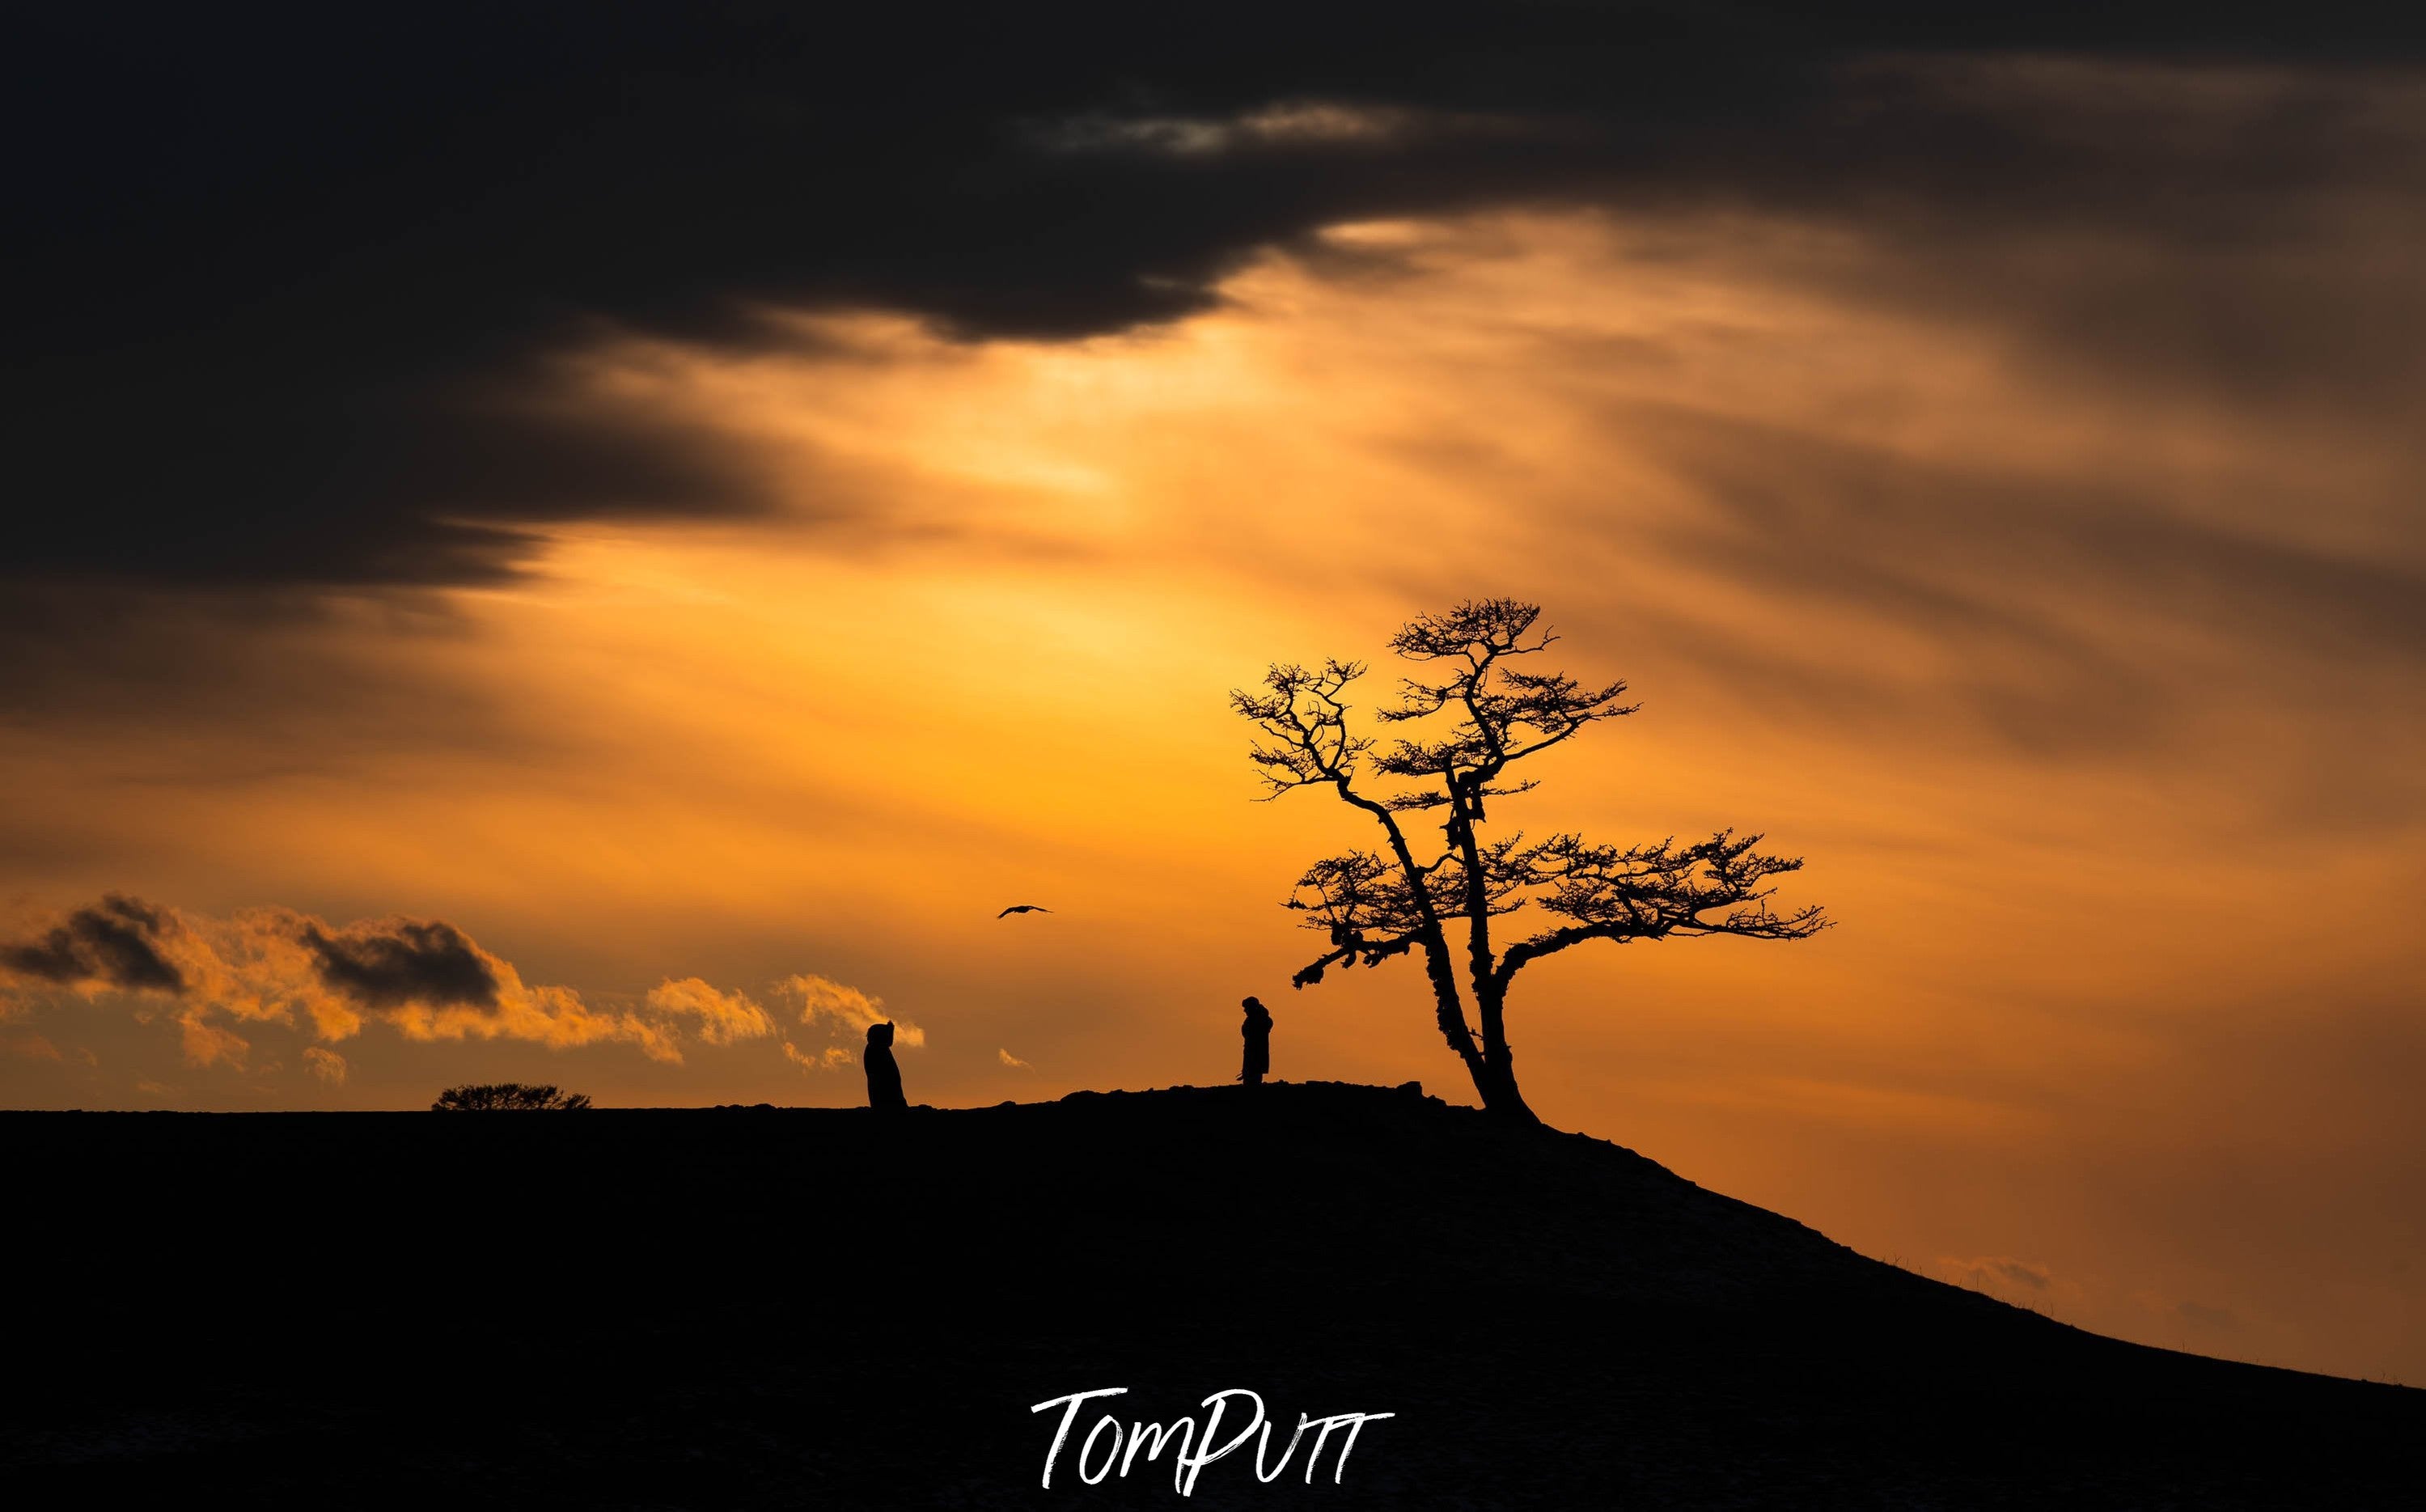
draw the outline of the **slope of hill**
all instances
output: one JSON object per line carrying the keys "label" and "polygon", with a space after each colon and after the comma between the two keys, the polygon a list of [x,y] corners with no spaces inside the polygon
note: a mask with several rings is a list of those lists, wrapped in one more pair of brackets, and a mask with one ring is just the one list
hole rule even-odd
{"label": "slope of hill", "polygon": [[[40,1500],[236,1493],[254,1504],[416,1502],[653,1506],[1175,1505],[1173,1443],[1148,1460],[1133,1424],[1204,1419],[1209,1393],[1251,1389],[1279,1424],[1265,1464],[1278,1460],[1299,1418],[1367,1413],[1341,1467],[1342,1420],[1306,1481],[1310,1429],[1285,1471],[1260,1482],[1250,1444],[1200,1469],[1189,1500],[1206,1506],[2406,1506],[2426,1479],[2426,1392],[2215,1361],[2108,1341],[1860,1257],[1790,1220],[1705,1191],[1625,1149],[1581,1136],[1506,1129],[1409,1090],[1317,1084],[1072,1096],[1056,1103],[877,1116],[861,1110],[606,1111],[526,1117],[412,1114],[7,1114],[18,1280],[0,1473]],[[1039,1485],[1062,1410],[1032,1405],[1113,1387],[1076,1410],[1048,1489]],[[1122,1475],[1096,1422],[1109,1412],[1133,1457]],[[1247,1420],[1243,1395],[1226,1405],[1222,1440]]]}

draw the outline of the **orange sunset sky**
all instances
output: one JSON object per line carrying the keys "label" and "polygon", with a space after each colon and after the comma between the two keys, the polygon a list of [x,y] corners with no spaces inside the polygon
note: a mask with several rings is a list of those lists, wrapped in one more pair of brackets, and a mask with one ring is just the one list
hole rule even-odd
{"label": "orange sunset sky", "polygon": [[[2426,1382],[2426,1023],[2420,1020],[2426,543],[2417,253],[2426,223],[2426,93],[2403,74],[2335,84],[2341,130],[2394,165],[2365,183],[2263,188],[2269,234],[2154,244],[2092,219],[1912,229],[1757,193],[1348,205],[1227,257],[1189,309],[1069,333],[970,327],[886,298],[763,300],[752,338],[611,314],[570,322],[481,379],[478,404],[606,434],[671,436],[763,503],[748,510],[551,510],[519,520],[512,570],[204,593],[96,586],[74,612],[74,650],[20,660],[0,736],[0,1105],[35,1109],[407,1109],[464,1080],[553,1081],[610,1105],[856,1104],[860,1027],[895,1018],[910,1097],[946,1107],[1230,1078],[1242,994],[1272,1006],[1276,1076],[1398,1082],[1473,1102],[1408,960],[1288,989],[1319,944],[1278,905],[1307,861],[1368,838],[1360,817],[1313,792],[1263,805],[1227,695],[1276,660],[1375,659],[1366,707],[1386,692],[1386,637],[1404,618],[1486,594],[1540,602],[1567,671],[1626,681],[1643,707],[1541,759],[1543,786],[1493,817],[1624,842],[1739,826],[1807,861],[1779,901],[1824,902],[1836,927],[1799,945],[1714,938],[1582,948],[1528,973],[1510,1006],[1518,1073],[1536,1110],[1874,1254],[2124,1338],[2304,1368]],[[1947,84],[2094,128],[2212,146],[2316,82],[2296,69],[2042,58],[1974,65]],[[502,984],[491,1007],[343,990],[311,941],[369,951],[408,922],[448,925]],[[1299,103],[1125,127],[1149,154],[1216,156],[1273,141],[1388,141],[1408,118],[1368,106]],[[113,896],[138,909],[178,988],[133,980],[89,947]]]}

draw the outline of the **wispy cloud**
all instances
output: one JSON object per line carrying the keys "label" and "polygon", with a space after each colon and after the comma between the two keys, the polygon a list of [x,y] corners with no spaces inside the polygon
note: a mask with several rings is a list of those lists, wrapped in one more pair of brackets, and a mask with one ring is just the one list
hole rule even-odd
{"label": "wispy cloud", "polygon": [[1995,1292],[2016,1288],[2029,1293],[2046,1293],[2053,1281],[2052,1272],[2046,1265],[2003,1256],[1968,1259],[1942,1258],[1938,1263],[1941,1273],[1954,1282],[1981,1291]]}
{"label": "wispy cloud", "polygon": [[[214,919],[112,893],[56,916],[21,941],[0,946],[0,1000],[19,1009],[50,993],[122,1002],[140,1019],[165,1015],[178,1029],[184,1060],[197,1068],[247,1066],[252,1026],[278,1025],[306,1032],[315,1041],[301,1056],[312,1075],[332,1085],[345,1081],[349,1063],[328,1046],[353,1038],[373,1022],[417,1041],[507,1040],[560,1049],[622,1044],[665,1065],[682,1065],[686,1042],[720,1047],[774,1035],[775,1020],[752,997],[694,978],[664,979],[631,1007],[595,1006],[573,986],[526,984],[514,967],[448,921],[394,917],[338,925],[291,909],[265,906]],[[882,1020],[881,1000],[822,976],[801,973],[775,986],[801,1000],[802,1022],[838,1032]],[[906,1045],[924,1044],[923,1030],[903,1023],[896,1032]]]}
{"label": "wispy cloud", "polygon": [[738,1040],[767,1037],[775,1032],[775,1023],[764,1008],[741,991],[720,991],[698,977],[667,980],[651,989],[644,1000],[648,1007],[663,1014],[691,1020],[702,1042],[720,1047]]}
{"label": "wispy cloud", "polygon": [[834,1071],[856,1064],[856,1058],[850,1050],[840,1046],[829,1046],[821,1049],[802,1050],[790,1041],[785,1041],[781,1048],[787,1060],[804,1071]]}
{"label": "wispy cloud", "polygon": [[800,1001],[800,1022],[808,1025],[821,1025],[833,1032],[861,1034],[871,1025],[888,1021],[895,1025],[897,1046],[921,1049],[927,1040],[924,1030],[906,1019],[886,1014],[882,1000],[855,987],[816,974],[796,974],[782,980],[775,990]]}
{"label": "wispy cloud", "polygon": [[63,1058],[54,1044],[42,1034],[26,1032],[0,1036],[0,1052],[28,1060],[61,1062]]}
{"label": "wispy cloud", "polygon": [[2185,1321],[2204,1327],[2224,1331],[2238,1329],[2240,1319],[2231,1309],[2209,1306],[2188,1300],[2176,1302],[2175,1312]]}
{"label": "wispy cloud", "polygon": [[1418,138],[1521,130],[1520,124],[1502,119],[1446,111],[1295,98],[1224,115],[1090,112],[1067,117],[1030,130],[1030,139],[1048,152],[1071,154],[1128,153],[1185,159],[1313,148],[1380,149],[1405,145]]}

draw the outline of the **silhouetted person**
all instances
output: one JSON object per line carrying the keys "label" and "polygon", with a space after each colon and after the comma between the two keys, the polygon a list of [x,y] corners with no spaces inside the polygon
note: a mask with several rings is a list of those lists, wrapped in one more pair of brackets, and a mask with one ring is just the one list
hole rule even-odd
{"label": "silhouetted person", "polygon": [[891,1048],[895,1026],[890,1023],[877,1023],[868,1027],[863,1063],[866,1077],[869,1107],[879,1110],[907,1110],[899,1071]]}
{"label": "silhouetted person", "polygon": [[1271,1016],[1258,999],[1251,996],[1241,1001],[1246,1015],[1242,1024],[1243,1060],[1239,1080],[1249,1087],[1259,1086],[1270,1068],[1270,1037],[1273,1022]]}

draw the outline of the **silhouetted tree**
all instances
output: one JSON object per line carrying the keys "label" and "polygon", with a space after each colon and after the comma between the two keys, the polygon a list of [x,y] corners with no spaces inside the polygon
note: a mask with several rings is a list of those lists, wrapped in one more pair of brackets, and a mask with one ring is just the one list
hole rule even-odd
{"label": "silhouetted tree", "polygon": [[[1528,964],[1589,940],[1630,940],[1708,934],[1800,940],[1827,926],[1817,904],[1784,914],[1771,912],[1767,881],[1803,863],[1755,852],[1760,837],[1723,832],[1680,846],[1674,838],[1620,849],[1564,833],[1528,843],[1521,832],[1484,837],[1487,805],[1537,785],[1508,776],[1514,765],[1640,706],[1621,703],[1625,682],[1589,688],[1559,672],[1528,672],[1512,662],[1543,652],[1557,637],[1535,629],[1539,607],[1511,599],[1487,599],[1407,623],[1389,642],[1396,655],[1427,668],[1429,676],[1402,677],[1399,704],[1376,712],[1385,724],[1446,718],[1430,739],[1401,740],[1376,753],[1374,738],[1350,733],[1345,692],[1368,670],[1363,662],[1328,660],[1319,671],[1275,663],[1258,692],[1233,691],[1232,707],[1263,733],[1251,754],[1271,789],[1266,802],[1301,788],[1326,788],[1372,817],[1387,842],[1383,852],[1351,851],[1308,868],[1287,905],[1327,935],[1331,947],[1292,979],[1298,988],[1321,981],[1326,971],[1420,951],[1434,1000],[1436,1022],[1490,1111],[1532,1121],[1517,1085],[1503,1019],[1511,983]],[[1529,906],[1549,917],[1546,927],[1501,950],[1494,942],[1494,921]],[[1441,811],[1444,849],[1421,860],[1400,816]],[[1448,935],[1455,928],[1465,936],[1463,989]],[[1480,1034],[1470,1026],[1464,995],[1471,993]],[[1368,773],[1390,790],[1367,787]]]}
{"label": "silhouetted tree", "polygon": [[446,1088],[431,1105],[431,1111],[579,1111],[590,1108],[590,1098],[584,1094],[563,1092],[554,1085],[509,1083],[468,1084]]}

